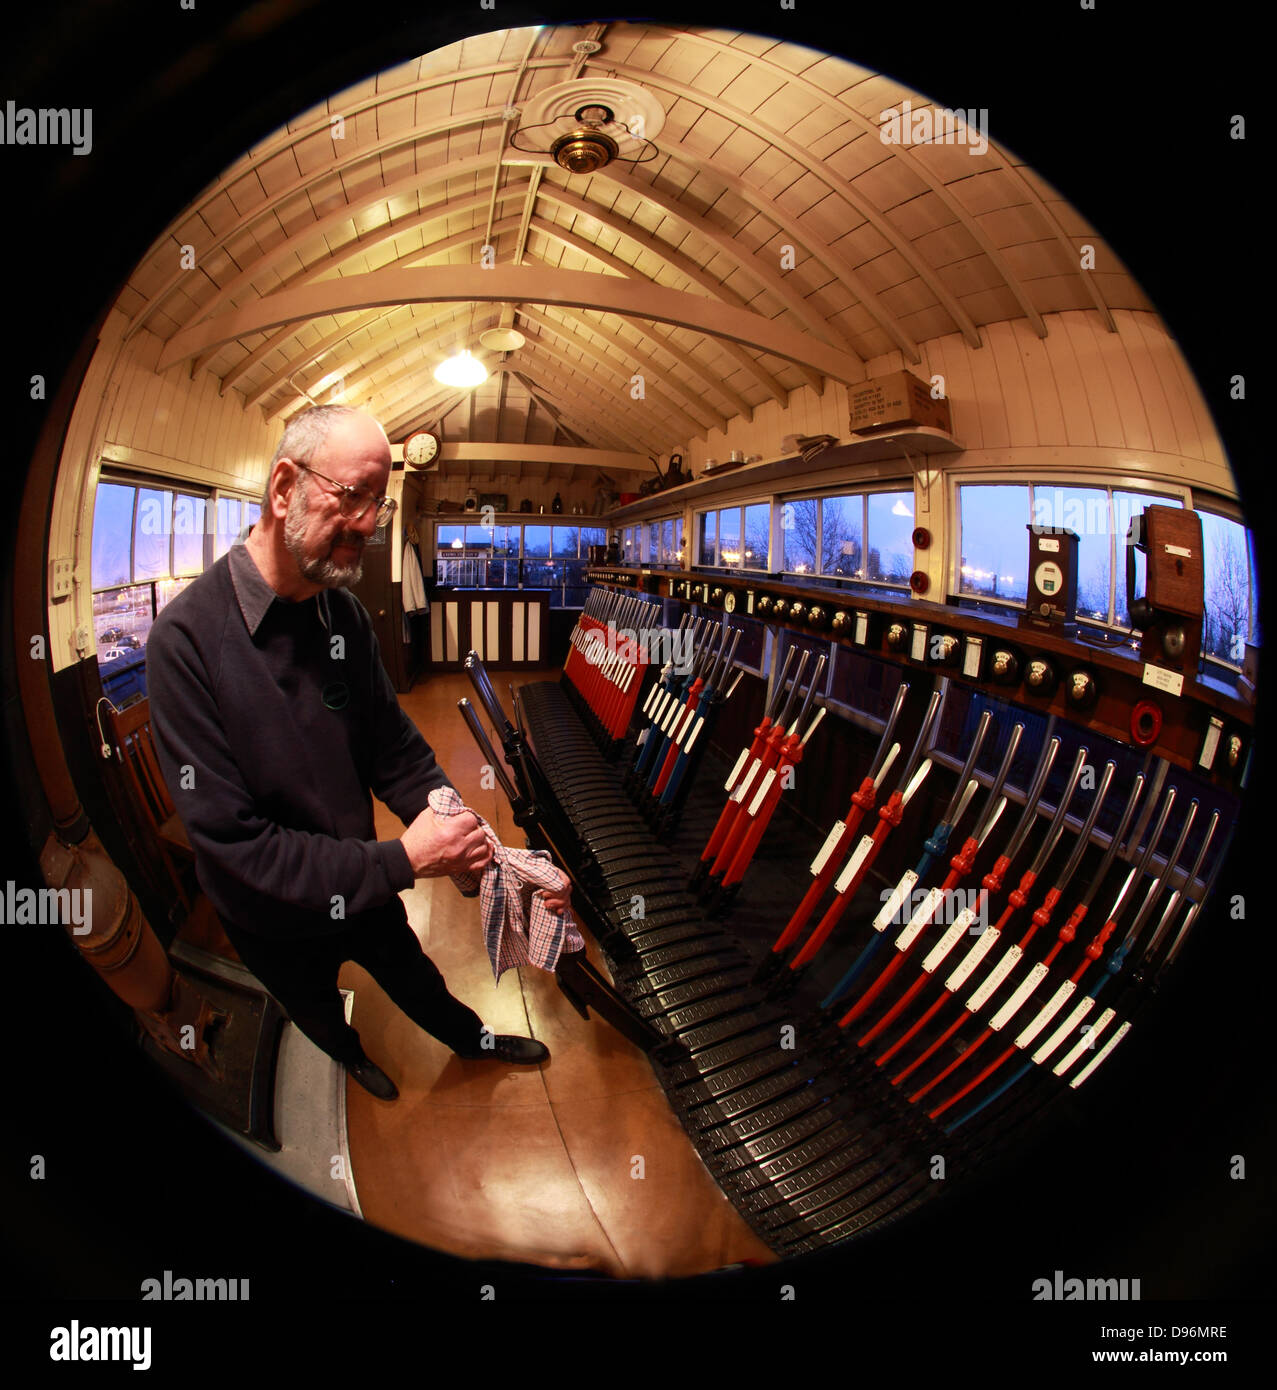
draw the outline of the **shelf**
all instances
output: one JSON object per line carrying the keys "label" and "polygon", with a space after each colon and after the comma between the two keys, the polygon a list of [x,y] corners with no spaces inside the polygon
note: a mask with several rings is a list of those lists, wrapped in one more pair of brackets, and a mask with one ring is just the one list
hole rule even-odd
{"label": "shelf", "polygon": [[908,430],[851,438],[848,442],[833,445],[807,463],[798,454],[720,469],[697,477],[693,481],[652,494],[608,512],[605,519],[609,525],[667,510],[671,502],[680,506],[687,501],[772,482],[797,474],[807,478],[813,474],[915,454],[962,453],[965,444],[942,431],[927,426]]}

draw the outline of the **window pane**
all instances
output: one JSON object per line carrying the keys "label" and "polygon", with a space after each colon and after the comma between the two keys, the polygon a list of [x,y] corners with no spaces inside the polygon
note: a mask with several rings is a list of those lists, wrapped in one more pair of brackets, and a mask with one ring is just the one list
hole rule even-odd
{"label": "window pane", "polygon": [[674,562],[681,564],[684,556],[683,533],[683,518],[681,517],[675,519],[675,549],[673,557]]}
{"label": "window pane", "polygon": [[260,516],[261,507],[259,502],[247,502],[245,505],[245,525],[255,525]]}
{"label": "window pane", "polygon": [[129,582],[130,577],[130,551],[135,487],[128,485],[100,482],[96,490],[91,557],[91,587],[95,590]]}
{"label": "window pane", "polygon": [[1205,623],[1203,635],[1203,651],[1240,667],[1244,658],[1250,611],[1249,572],[1245,531],[1240,523],[1203,511],[1198,512],[1202,524],[1205,573]]}
{"label": "window pane", "polygon": [[524,557],[546,558],[550,557],[551,535],[551,527],[542,525],[529,525],[524,528]]}
{"label": "window pane", "polygon": [[578,557],[579,533],[579,528],[575,527],[556,526],[552,527],[553,555],[557,557],[574,558]]}
{"label": "window pane", "polygon": [[475,556],[482,555],[486,556],[491,554],[493,548],[495,528],[468,523],[465,527],[465,554]]}
{"label": "window pane", "polygon": [[144,584],[106,590],[93,595],[94,626],[99,664],[106,665],[127,659],[143,648],[152,622],[152,585]]}
{"label": "window pane", "polygon": [[769,503],[750,504],[744,509],[745,549],[742,567],[749,570],[768,571],[771,508]]}
{"label": "window pane", "polygon": [[203,571],[204,539],[206,511],[206,502],[204,498],[179,494],[174,497],[173,514],[173,568],[176,575],[195,575]]}
{"label": "window pane", "polygon": [[637,556],[635,546],[635,527],[626,527],[622,534],[622,559],[624,564],[633,565],[637,563]]}
{"label": "window pane", "polygon": [[718,512],[706,512],[697,514],[697,555],[699,565],[718,565],[717,527]]}
{"label": "window pane", "polygon": [[1031,519],[1028,485],[968,485],[959,488],[959,510],[961,523],[960,592],[983,597],[1024,600],[1027,596],[1028,525]]}
{"label": "window pane", "polygon": [[217,500],[216,517],[216,530],[214,538],[214,557],[218,558],[227,551],[237,537],[242,526],[240,499],[220,496]]}
{"label": "window pane", "polygon": [[675,550],[674,537],[674,520],[670,518],[663,521],[662,526],[660,556],[660,562],[664,564],[673,563]]}
{"label": "window pane", "polygon": [[738,507],[719,511],[719,564],[723,566],[739,567],[741,562],[741,511]]}
{"label": "window pane", "polygon": [[781,509],[781,526],[783,550],[782,572],[794,574],[806,574],[815,572],[818,546],[818,501],[813,497],[783,503]]}
{"label": "window pane", "polygon": [[173,494],[167,490],[141,488],[139,492],[134,532],[134,581],[167,578],[170,574],[170,547],[172,528]]}
{"label": "window pane", "polygon": [[913,566],[914,498],[911,490],[891,493],[871,494],[868,498],[867,580],[907,585]]}
{"label": "window pane", "polygon": [[1109,494],[1107,489],[1054,486],[1034,486],[1033,491],[1033,524],[1044,527],[1067,528],[1079,536],[1078,557],[1077,617],[1109,622],[1109,595],[1111,568],[1111,531]]}
{"label": "window pane", "polygon": [[593,545],[606,545],[607,541],[606,529],[599,527],[581,527],[580,532],[582,554],[588,556],[588,546]]}
{"label": "window pane", "polygon": [[862,554],[863,500],[861,495],[825,497],[821,501],[820,561],[822,574],[846,578],[865,578]]}

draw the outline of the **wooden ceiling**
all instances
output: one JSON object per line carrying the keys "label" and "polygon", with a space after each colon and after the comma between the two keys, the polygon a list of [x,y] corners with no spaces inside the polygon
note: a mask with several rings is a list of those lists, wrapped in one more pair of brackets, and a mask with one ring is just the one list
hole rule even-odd
{"label": "wooden ceiling", "polygon": [[[1043,313],[1082,308],[1099,311],[1152,308],[1126,270],[1087,271],[1078,248],[1089,241],[1101,267],[1119,264],[1097,233],[1036,174],[995,143],[884,143],[882,112],[931,104],[896,81],[811,49],[730,31],[620,22],[487,33],[418,57],[332,97],[253,148],[177,218],[136,269],[118,300],[132,334],[144,329],[165,340],[160,369],[184,363],[280,425],[309,403],[344,401],[371,409],[397,443],[417,427],[435,427],[447,442],[586,447],[658,457],[800,386],[864,380],[867,362],[892,352],[917,365],[921,341],[958,331],[976,347],[982,325],[1022,316],[1044,335]],[[532,98],[559,83],[617,78],[643,87],[665,112],[654,159],[576,176],[509,143],[548,148],[545,132],[519,129]],[[441,387],[432,369],[461,346],[472,348],[493,374],[473,392]],[[558,469],[540,464],[471,464],[477,471],[585,480],[592,470],[577,463]],[[527,339],[520,350],[495,354],[478,346],[483,329],[513,324]],[[634,375],[644,376],[644,399],[632,398]]]}

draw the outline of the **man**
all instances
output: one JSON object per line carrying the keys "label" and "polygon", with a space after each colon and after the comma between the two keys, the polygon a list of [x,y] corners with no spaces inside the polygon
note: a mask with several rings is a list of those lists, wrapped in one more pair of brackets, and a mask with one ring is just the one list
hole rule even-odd
{"label": "man", "polygon": [[[343,960],[360,962],[406,1014],[460,1056],[536,1065],[549,1051],[535,1039],[492,1035],[473,1011],[452,996],[410,928],[399,894],[419,878],[481,871],[492,854],[476,815],[436,816],[426,803],[432,789],[450,784],[423,738],[401,709],[382,664],[368,613],[345,587],[359,581],[364,543],[395,509],[384,496],[391,468],[391,450],[379,423],[348,406],[310,408],[288,426],[271,466],[259,520],[248,535],[165,607],[154,624],[146,648],[154,737],[162,770],[195,852],[197,875],[241,958],[305,1033],[376,1097],[394,1100],[395,1084],[364,1052],[357,1032],[346,1023],[337,978]],[[370,788],[408,827],[398,839],[376,841]],[[547,906],[566,910],[571,889],[565,876],[561,895],[547,894]]]}

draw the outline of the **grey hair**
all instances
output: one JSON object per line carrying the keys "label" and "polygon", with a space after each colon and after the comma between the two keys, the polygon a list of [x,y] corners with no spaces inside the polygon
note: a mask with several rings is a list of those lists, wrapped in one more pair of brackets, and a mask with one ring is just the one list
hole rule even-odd
{"label": "grey hair", "polygon": [[276,463],[284,456],[299,462],[308,462],[322,449],[333,426],[341,420],[361,413],[357,408],[344,405],[326,405],[308,408],[292,419],[286,428],[269,467],[261,504],[263,512],[269,511],[270,482]]}

